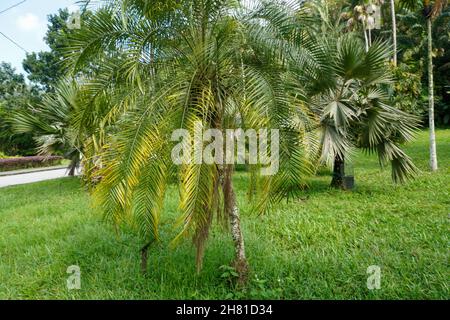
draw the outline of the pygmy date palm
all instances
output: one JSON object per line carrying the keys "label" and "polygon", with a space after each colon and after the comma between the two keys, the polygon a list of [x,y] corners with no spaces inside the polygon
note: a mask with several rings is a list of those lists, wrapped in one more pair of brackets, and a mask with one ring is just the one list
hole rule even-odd
{"label": "pygmy date palm", "polygon": [[75,74],[87,66],[96,66],[83,81],[84,91],[95,97],[96,93],[107,93],[111,100],[109,116],[115,116],[114,129],[110,131],[102,156],[101,182],[96,188],[95,194],[105,212],[107,218],[116,223],[129,223],[138,229],[146,244],[142,250],[142,268],[146,270],[146,257],[149,244],[160,239],[159,225],[169,178],[174,175],[178,176],[180,197],[179,234],[174,241],[190,235],[197,249],[197,267],[201,267],[205,245],[213,220],[228,222],[236,249],[234,265],[240,276],[241,283],[245,280],[248,268],[238,204],[232,181],[234,165],[186,163],[176,168],[171,161],[171,135],[174,129],[185,129],[193,135],[198,122],[205,129],[262,129],[280,129],[280,172],[271,177],[258,177],[258,164],[252,171],[252,177],[260,182],[256,190],[262,194],[257,208],[263,210],[273,202],[282,198],[291,190],[298,189],[303,183],[303,174],[310,171],[310,163],[307,150],[313,149],[315,145],[305,138],[310,117],[302,109],[302,103],[295,94],[301,86],[283,65],[281,56],[274,54],[276,42],[266,41],[257,36],[262,24],[253,21],[240,1],[222,0],[194,0],[175,3],[161,12],[155,13],[159,6],[147,6],[145,1],[105,1],[94,17],[84,22],[83,27],[71,37],[67,53],[67,62]]}

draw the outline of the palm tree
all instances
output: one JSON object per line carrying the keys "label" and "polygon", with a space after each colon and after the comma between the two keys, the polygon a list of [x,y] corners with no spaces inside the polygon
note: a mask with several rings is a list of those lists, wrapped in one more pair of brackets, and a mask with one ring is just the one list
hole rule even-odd
{"label": "palm tree", "polygon": [[38,146],[38,152],[42,155],[50,155],[61,151],[65,153],[65,157],[71,160],[68,168],[70,176],[73,176],[77,167],[79,167],[82,147],[75,135],[71,125],[71,117],[76,111],[78,103],[78,93],[75,84],[69,81],[62,81],[55,89],[54,93],[46,94],[39,105],[32,107],[28,110],[19,112],[14,115],[11,120],[15,133],[19,134],[28,133],[32,133]]}
{"label": "palm tree", "polygon": [[[359,23],[362,28],[363,33],[365,42],[366,50],[367,52],[373,41],[372,38],[372,30],[375,29],[380,22],[379,19],[379,13],[380,7],[384,2],[384,0],[373,1],[375,3],[365,1],[353,0],[349,5],[350,12],[344,12],[343,16],[347,18],[347,29],[352,30],[358,28]],[[394,16],[395,19],[395,13]]]}
{"label": "palm tree", "polygon": [[[83,91],[81,86],[72,80],[62,79],[55,86],[55,91],[46,94],[38,105],[30,106],[28,110],[17,113],[10,119],[16,134],[31,133],[36,141],[39,154],[50,155],[56,152],[63,152],[65,157],[71,161],[68,167],[69,176],[74,176],[76,169],[82,166],[82,178],[89,185],[96,180],[96,172],[101,165],[99,153],[103,145],[107,126],[111,127],[114,117],[110,114],[108,97],[103,94],[97,94],[93,97],[88,90]],[[82,83],[80,77],[78,81]]]}
{"label": "palm tree", "polygon": [[[292,61],[297,74],[306,85],[305,90],[309,97],[306,101],[320,122],[321,134],[321,156],[323,161],[334,168],[331,186],[344,188],[345,163],[350,157],[354,149],[359,148],[371,153],[377,153],[381,164],[392,163],[392,177],[395,182],[403,182],[415,173],[416,169],[408,156],[400,149],[399,145],[412,139],[418,124],[417,118],[389,106],[389,98],[385,89],[392,85],[389,67],[386,63],[389,59],[392,51],[387,43],[376,41],[369,47],[361,40],[355,32],[342,35],[337,34],[333,23],[325,22],[333,18],[322,15],[320,19],[312,23],[307,41],[302,36],[301,48],[309,52],[316,65],[316,72],[308,72],[302,59]],[[314,27],[317,23],[321,28]]]}
{"label": "palm tree", "polygon": [[447,0],[437,0],[433,2],[435,3],[430,3],[430,0],[423,0],[423,13],[426,19],[427,23],[428,45],[428,80],[429,102],[429,119],[430,141],[430,167],[432,171],[436,171],[438,168],[437,154],[436,147],[435,127],[434,110],[434,93],[433,70],[433,55],[432,32],[432,23],[435,18],[440,15],[443,9],[447,4]]}
{"label": "palm tree", "polygon": [[333,179],[331,185],[340,188],[344,188],[345,163],[355,148],[360,148],[370,153],[377,153],[381,165],[391,162],[392,167],[392,177],[395,182],[402,182],[413,175],[416,170],[409,157],[399,148],[399,144],[409,141],[414,137],[414,133],[417,128],[418,120],[414,117],[388,105],[390,100],[383,87],[391,85],[389,69],[386,63],[391,53],[386,43],[375,42],[366,53],[364,43],[351,33],[341,37],[327,48],[332,71],[330,77],[335,80],[328,86],[324,86],[320,92],[312,98],[312,107],[314,111],[320,118],[322,134],[322,159],[327,163],[333,166]]}
{"label": "palm tree", "polygon": [[393,48],[393,63],[396,68],[397,65],[397,28],[396,15],[395,4],[395,0],[390,0],[391,16],[392,24],[392,28]]}
{"label": "palm tree", "polygon": [[433,41],[432,28],[433,20],[439,16],[447,5],[448,1],[446,0],[437,0],[433,1],[429,0],[423,0],[420,5],[418,1],[414,0],[402,0],[402,4],[406,7],[413,10],[421,8],[427,24],[427,32],[428,44],[427,49],[428,71],[428,91],[429,109],[428,107],[429,115],[429,123],[430,159],[430,169],[435,172],[438,168],[435,131],[434,106],[434,92],[433,69]]}
{"label": "palm tree", "polygon": [[147,250],[152,242],[159,240],[159,224],[169,177],[174,174],[178,177],[180,196],[179,234],[174,241],[190,235],[197,249],[197,268],[201,269],[205,245],[216,213],[218,221],[228,221],[235,247],[234,266],[239,274],[239,282],[244,284],[248,270],[240,212],[232,178],[235,166],[228,164],[185,163],[176,168],[171,161],[171,134],[176,129],[185,129],[193,136],[198,125],[205,129],[213,128],[221,130],[243,128],[280,130],[280,170],[278,174],[266,177],[260,176],[259,166],[251,166],[252,177],[260,181],[258,209],[263,211],[303,183],[303,175],[311,167],[305,146],[311,144],[304,133],[310,119],[301,109],[302,103],[294,92],[302,86],[286,67],[276,45],[283,45],[282,41],[260,37],[258,33],[264,28],[260,21],[249,16],[248,9],[237,1],[227,0],[197,0],[178,2],[157,13],[159,6],[147,6],[144,0],[117,1],[111,0],[98,10],[93,18],[84,23],[84,27],[72,36],[67,51],[67,61],[74,74],[87,66],[96,66],[83,82],[83,91],[93,98],[98,93],[105,93],[110,99],[110,114],[117,120],[106,139],[106,146],[101,155],[103,165],[100,171],[102,179],[94,192],[108,219],[118,224],[129,223],[137,229],[145,241],[142,251],[142,267],[146,269]]}

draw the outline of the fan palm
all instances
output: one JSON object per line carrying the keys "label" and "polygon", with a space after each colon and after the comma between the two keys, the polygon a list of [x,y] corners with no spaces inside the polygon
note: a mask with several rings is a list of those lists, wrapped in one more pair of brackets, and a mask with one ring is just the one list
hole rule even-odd
{"label": "fan palm", "polygon": [[[391,48],[387,43],[375,42],[368,49],[355,33],[337,34],[336,19],[326,12],[327,3],[316,1],[302,9],[292,18],[291,10],[278,10],[277,19],[271,19],[265,29],[281,30],[274,37],[288,41],[288,46],[280,46],[289,58],[287,62],[290,68],[304,85],[299,95],[303,95],[303,101],[318,120],[321,133],[321,159],[334,168],[332,186],[343,187],[345,161],[349,159],[354,149],[360,148],[368,152],[376,152],[382,165],[390,162],[392,166],[392,177],[395,182],[403,182],[414,174],[416,169],[410,159],[400,148],[400,144],[412,139],[418,124],[418,119],[408,114],[389,106],[389,96],[385,93],[392,82],[388,64]],[[310,17],[317,15],[319,19],[308,20],[308,25],[302,24],[304,12]],[[263,31],[260,36],[270,38],[267,31]],[[320,15],[314,14],[315,10],[319,11]]]}
{"label": "fan palm", "polygon": [[417,128],[419,120],[413,116],[389,106],[389,98],[384,89],[391,84],[388,61],[391,52],[387,43],[375,42],[366,53],[364,43],[352,34],[347,34],[334,41],[330,41],[325,50],[330,58],[332,72],[330,76],[334,81],[329,86],[324,86],[318,94],[312,97],[312,107],[314,111],[320,118],[322,134],[322,159],[334,167],[332,186],[343,188],[345,160],[349,158],[354,148],[360,148],[370,153],[377,152],[381,166],[389,162],[392,166],[392,177],[395,182],[403,182],[414,174],[416,169],[408,156],[400,149],[399,145],[412,139]]}
{"label": "fan palm", "polygon": [[[114,118],[110,113],[109,106],[109,98],[103,93],[94,95],[87,90],[82,91],[82,87],[73,80],[63,79],[55,85],[55,91],[45,94],[40,104],[31,106],[28,110],[16,113],[11,119],[14,130],[17,134],[26,133],[31,133],[36,141],[39,154],[48,155],[58,152],[63,152],[66,158],[71,160],[68,168],[70,177],[74,175],[76,169],[83,165],[82,175],[87,184],[91,185],[96,179],[96,170],[102,165],[99,153],[103,145],[107,127],[110,131]],[[82,83],[80,77],[77,82]]]}
{"label": "fan palm", "polygon": [[307,134],[310,118],[303,108],[304,104],[295,93],[300,91],[301,83],[284,67],[283,57],[279,55],[277,45],[284,44],[273,38],[264,39],[257,34],[264,28],[259,20],[249,16],[245,4],[229,0],[199,0],[185,1],[156,14],[156,6],[146,6],[142,0],[118,1],[103,1],[93,18],[85,22],[84,27],[72,36],[67,52],[67,62],[75,74],[87,66],[96,66],[83,82],[83,90],[90,96],[106,92],[110,100],[110,109],[106,117],[115,117],[114,128],[109,134],[102,155],[101,183],[96,187],[95,194],[108,219],[118,224],[129,223],[137,228],[146,244],[142,249],[142,263],[145,271],[147,250],[151,242],[159,240],[159,224],[169,177],[174,174],[178,177],[180,198],[179,234],[174,241],[190,235],[197,249],[197,268],[201,268],[206,241],[216,212],[218,221],[228,222],[236,250],[234,263],[241,283],[245,281],[248,267],[238,205],[232,179],[234,165],[186,163],[176,168],[171,161],[171,133],[177,129],[186,129],[193,137],[196,126],[200,124],[205,129],[216,128],[225,133],[225,129],[280,129],[280,170],[278,174],[267,177],[260,176],[259,165],[251,167],[253,181],[261,195],[257,208],[263,212],[273,203],[304,184],[303,176],[312,170],[310,155],[314,147]]}
{"label": "fan palm", "polygon": [[28,133],[32,133],[38,146],[38,153],[44,155],[50,155],[56,152],[64,152],[66,157],[71,160],[69,167],[69,175],[73,176],[77,167],[79,166],[82,147],[74,132],[71,123],[71,118],[77,109],[78,102],[78,93],[74,83],[66,81],[62,81],[56,88],[54,93],[46,94],[39,105],[32,107],[28,110],[16,113],[11,120],[14,130],[17,134]]}

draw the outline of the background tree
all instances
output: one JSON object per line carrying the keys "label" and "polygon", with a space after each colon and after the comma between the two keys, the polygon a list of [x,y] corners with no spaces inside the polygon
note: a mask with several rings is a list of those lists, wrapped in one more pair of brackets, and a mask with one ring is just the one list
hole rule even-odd
{"label": "background tree", "polygon": [[[67,8],[63,9],[59,9],[57,14],[48,15],[48,27],[44,41],[49,46],[49,51],[44,51],[29,53],[23,61],[23,68],[28,74],[28,79],[33,83],[39,86],[47,92],[52,91],[54,87],[65,73],[63,61],[63,50],[67,45],[67,41],[68,37],[73,31],[68,28],[68,22],[70,14]],[[88,10],[84,10],[82,14],[82,19],[84,20],[88,19],[91,14]]]}
{"label": "background tree", "polygon": [[436,171],[438,168],[436,145],[435,126],[434,97],[433,62],[433,41],[432,24],[433,20],[441,14],[443,9],[447,4],[447,0],[437,0],[432,3],[428,0],[423,0],[423,12],[426,19],[427,25],[428,47],[428,52],[427,56],[428,60],[428,84],[429,106],[429,119],[430,141],[430,166],[432,171]]}
{"label": "background tree", "polygon": [[[426,0],[421,1],[421,7],[423,15],[426,21],[427,39],[428,83],[428,111],[430,138],[430,169],[435,172],[438,168],[436,145],[435,128],[435,112],[434,85],[433,62],[433,30],[432,26],[435,19],[441,15],[447,5],[447,0],[438,0],[434,1]],[[419,1],[411,0],[403,0],[403,4],[410,9],[418,9],[420,5]]]}
{"label": "background tree", "polygon": [[397,65],[397,53],[398,49],[397,44],[397,28],[396,15],[395,0],[390,0],[391,17],[392,29],[393,57],[393,63],[396,68]]}
{"label": "background tree", "polygon": [[9,118],[15,113],[26,109],[40,100],[39,91],[35,87],[27,85],[22,74],[17,74],[10,64],[2,63],[0,65],[0,151],[10,156],[19,155],[30,155],[34,154],[35,145],[31,134],[18,135],[14,135]]}
{"label": "background tree", "polygon": [[450,30],[450,6],[446,6],[443,10],[441,15],[436,18],[433,24],[434,46],[434,51],[433,49],[435,71],[434,73],[435,105],[435,118],[437,126],[446,126],[450,125],[450,33],[447,31]]}
{"label": "background tree", "polygon": [[390,100],[385,88],[392,85],[389,68],[386,62],[392,53],[386,43],[374,42],[366,54],[363,43],[349,34],[338,39],[336,43],[327,48],[330,58],[333,83],[330,87],[323,87],[323,91],[312,97],[312,108],[319,115],[322,128],[322,159],[330,164],[333,163],[333,177],[332,186],[344,189],[345,160],[350,157],[354,148],[360,148],[370,153],[377,153],[381,166],[388,163],[392,164],[392,177],[395,182],[403,182],[415,173],[416,169],[411,160],[400,148],[400,144],[412,140],[419,120],[408,114],[389,106]]}

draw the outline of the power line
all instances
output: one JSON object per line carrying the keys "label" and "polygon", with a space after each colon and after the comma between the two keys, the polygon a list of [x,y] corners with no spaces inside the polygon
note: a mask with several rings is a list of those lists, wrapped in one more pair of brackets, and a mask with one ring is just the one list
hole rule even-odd
{"label": "power line", "polygon": [[12,39],[6,35],[2,32],[0,30],[0,35],[2,35],[4,37],[16,46],[22,50],[26,53],[27,53],[29,52],[25,49]]}
{"label": "power line", "polygon": [[[2,32],[0,30],[0,35],[1,35],[16,46],[22,50],[26,53],[28,53],[29,52],[20,45],[12,39],[6,35]],[[28,0],[24,0],[22,1],[17,3],[1,11],[0,10],[0,14],[2,14],[22,4],[26,2]]]}
{"label": "power line", "polygon": [[0,10],[0,14],[4,14],[3,13],[12,9],[22,4],[28,0],[24,0],[11,6],[1,11]]}

